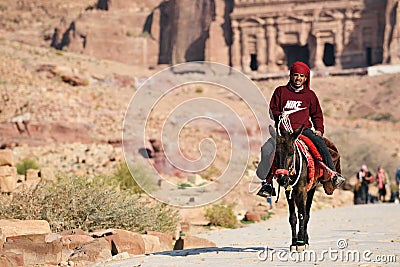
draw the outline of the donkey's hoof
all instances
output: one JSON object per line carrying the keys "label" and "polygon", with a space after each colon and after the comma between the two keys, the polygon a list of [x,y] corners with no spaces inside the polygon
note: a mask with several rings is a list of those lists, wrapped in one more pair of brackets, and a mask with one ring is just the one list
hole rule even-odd
{"label": "donkey's hoof", "polygon": [[306,249],[306,245],[297,245],[296,247],[296,251],[299,252],[301,252],[305,250]]}
{"label": "donkey's hoof", "polygon": [[290,245],[290,251],[297,251],[297,245]]}

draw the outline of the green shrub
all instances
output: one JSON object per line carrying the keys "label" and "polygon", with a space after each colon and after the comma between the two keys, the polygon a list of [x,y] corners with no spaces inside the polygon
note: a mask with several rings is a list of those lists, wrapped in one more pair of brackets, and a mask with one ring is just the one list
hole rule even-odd
{"label": "green shrub", "polygon": [[53,232],[58,232],[64,230],[80,228],[86,231],[91,231],[99,229],[114,228],[118,228],[138,232],[144,232],[150,230],[171,233],[175,231],[177,222],[179,220],[177,211],[170,208],[163,204],[141,198],[137,195],[133,196],[126,190],[118,190],[106,185],[99,179],[95,179],[91,181],[84,177],[69,178],[65,177],[54,183],[48,183],[42,182],[33,190],[24,190],[14,195],[11,200],[4,195],[0,202],[0,219],[38,219],[48,221]]}
{"label": "green shrub", "polygon": [[177,183],[178,189],[184,189],[190,187],[192,187],[192,185],[188,183],[179,183],[178,185]]}
{"label": "green shrub", "polygon": [[243,224],[252,224],[256,222],[253,221],[248,221],[244,219],[243,218],[240,222]]}
{"label": "green shrub", "polygon": [[16,167],[17,169],[17,173],[21,175],[25,175],[27,170],[30,169],[37,169],[41,168],[39,166],[34,159],[24,159],[22,162],[17,164]]}
{"label": "green shrub", "polygon": [[263,220],[267,220],[271,218],[274,213],[270,212],[272,213],[269,213],[265,215],[261,215],[261,219]]}
{"label": "green shrub", "polygon": [[226,205],[222,204],[218,205],[213,205],[210,207],[206,208],[205,216],[209,221],[210,219],[210,224],[216,226],[220,226],[228,228],[236,228],[238,223],[235,215],[233,209],[233,204]]}
{"label": "green shrub", "polygon": [[133,165],[131,168],[132,172],[136,179],[133,178],[131,173],[126,163],[122,163],[121,165],[117,166],[112,176],[97,177],[102,180],[103,180],[104,184],[112,186],[122,190],[126,190],[133,194],[140,194],[145,192],[138,184],[136,180],[139,180],[144,188],[147,192],[151,192],[155,186],[151,182],[149,175],[143,167],[139,165]]}

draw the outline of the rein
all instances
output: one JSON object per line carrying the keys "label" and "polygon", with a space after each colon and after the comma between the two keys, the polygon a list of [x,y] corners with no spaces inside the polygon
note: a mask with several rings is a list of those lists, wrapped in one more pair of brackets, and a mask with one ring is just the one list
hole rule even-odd
{"label": "rein", "polygon": [[[292,164],[289,168],[289,170],[285,169],[278,169],[275,171],[275,175],[279,175],[282,174],[288,176],[290,181],[292,181],[291,177],[293,177],[296,173],[296,155],[298,155],[300,160],[299,161],[299,169],[297,173],[297,176],[293,184],[288,184],[285,188],[286,191],[290,191],[289,195],[289,199],[291,199],[293,190],[294,186],[295,187],[299,180],[301,175],[303,166],[301,158],[301,153],[299,147],[295,144],[300,141],[296,140],[294,145],[297,152],[293,155],[293,159]],[[278,187],[278,194],[276,202],[278,201],[279,197],[279,193],[280,185]]]}
{"label": "rein", "polygon": [[[286,191],[290,191],[289,194],[289,199],[293,198],[292,197],[293,188],[295,187],[299,180],[301,175],[303,166],[301,158],[302,155],[300,150],[299,145],[301,145],[299,140],[297,138],[293,144],[294,148],[296,151],[296,153],[294,153],[292,163],[288,170],[286,169],[278,169],[275,171],[275,175],[279,175],[281,174],[285,175],[289,177],[289,181],[292,181],[291,177],[295,175],[296,173],[296,155],[298,155],[299,161],[299,169],[294,183],[292,184],[288,184],[285,188]],[[282,136],[280,131],[280,127],[281,123],[284,126],[285,130],[293,134],[293,130],[288,116],[280,116],[279,122],[278,125],[278,132],[279,136]],[[278,202],[279,198],[280,185],[278,185],[278,194],[277,198],[276,203]]]}

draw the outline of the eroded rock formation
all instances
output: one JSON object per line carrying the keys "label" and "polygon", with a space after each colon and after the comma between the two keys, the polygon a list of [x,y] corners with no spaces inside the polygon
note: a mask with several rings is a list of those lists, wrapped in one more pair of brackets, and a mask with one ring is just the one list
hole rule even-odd
{"label": "eroded rock formation", "polygon": [[266,73],[286,70],[291,63],[297,60],[305,61],[314,69],[334,68],[341,69],[363,67],[384,63],[394,64],[400,61],[399,44],[398,0],[383,1],[379,0],[359,0],[349,1],[341,0],[313,1],[295,0],[291,1],[271,0],[159,0],[147,1],[99,0],[95,8],[87,10],[73,21],[61,20],[54,33],[52,47],[148,67],[160,64],[173,64],[197,60],[214,61],[230,65],[247,73]]}

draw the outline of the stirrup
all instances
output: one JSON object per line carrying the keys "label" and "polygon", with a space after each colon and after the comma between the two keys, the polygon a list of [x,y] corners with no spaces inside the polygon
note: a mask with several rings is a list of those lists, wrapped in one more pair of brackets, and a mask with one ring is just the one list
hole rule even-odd
{"label": "stirrup", "polygon": [[267,198],[272,196],[276,196],[276,192],[274,187],[270,184],[266,183],[267,184],[264,184],[258,192],[257,195],[263,197]]}
{"label": "stirrup", "polygon": [[332,180],[331,178],[332,183],[335,188],[339,188],[342,187],[345,182],[345,178],[338,173],[336,173],[336,175],[332,177]]}

